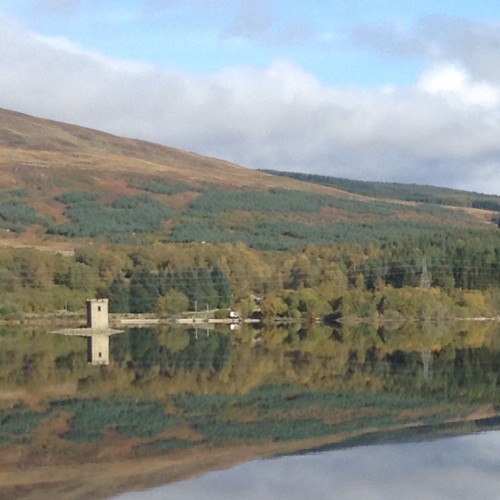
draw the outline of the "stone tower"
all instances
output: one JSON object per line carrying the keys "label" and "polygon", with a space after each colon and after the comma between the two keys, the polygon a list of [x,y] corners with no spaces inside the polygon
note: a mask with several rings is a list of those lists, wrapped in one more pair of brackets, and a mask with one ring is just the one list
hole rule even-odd
{"label": "stone tower", "polygon": [[117,330],[109,328],[108,308],[108,299],[88,299],[86,303],[87,323],[86,328],[68,328],[52,332],[60,334],[83,337],[87,337],[87,361],[93,365],[108,365],[110,362],[110,336],[124,332],[121,330]]}
{"label": "stone tower", "polygon": [[108,299],[90,299],[86,301],[87,311],[87,328],[98,329],[109,329],[108,312]]}

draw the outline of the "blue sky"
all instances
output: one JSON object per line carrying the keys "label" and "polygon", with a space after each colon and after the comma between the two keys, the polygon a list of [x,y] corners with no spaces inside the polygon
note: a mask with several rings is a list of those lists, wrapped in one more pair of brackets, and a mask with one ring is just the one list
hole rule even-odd
{"label": "blue sky", "polygon": [[365,86],[385,84],[407,84],[415,80],[424,65],[423,56],[399,57],[381,51],[366,40],[360,39],[359,32],[368,27],[393,28],[408,33],[423,19],[437,17],[486,21],[500,17],[500,3],[491,1],[449,0],[439,1],[423,0],[418,2],[386,0],[333,0],[327,1],[265,0],[118,0],[114,1],[80,0],[0,0],[1,10],[35,31],[48,36],[63,36],[85,49],[119,58],[136,60],[199,74],[214,72],[229,66],[246,65],[265,66],[277,59],[289,59],[315,75],[325,84],[336,85],[352,84]]}
{"label": "blue sky", "polygon": [[189,0],[0,0],[0,106],[175,146],[231,160],[250,167],[295,170],[371,180],[427,183],[500,193],[500,150],[497,139],[500,129],[500,3],[491,1],[380,1]]}

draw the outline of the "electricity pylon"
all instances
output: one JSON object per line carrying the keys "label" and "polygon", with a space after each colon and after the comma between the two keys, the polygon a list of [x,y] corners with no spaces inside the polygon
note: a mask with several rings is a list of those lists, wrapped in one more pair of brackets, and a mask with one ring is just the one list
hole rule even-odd
{"label": "electricity pylon", "polygon": [[426,259],[424,255],[422,258],[422,270],[420,280],[420,286],[421,288],[425,288],[427,289],[431,287],[429,276],[427,268]]}

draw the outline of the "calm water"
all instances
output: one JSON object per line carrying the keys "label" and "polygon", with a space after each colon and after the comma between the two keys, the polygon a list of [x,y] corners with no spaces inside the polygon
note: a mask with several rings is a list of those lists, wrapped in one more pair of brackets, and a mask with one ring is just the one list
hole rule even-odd
{"label": "calm water", "polygon": [[[264,498],[499,498],[500,448],[500,332],[497,324],[462,323],[453,325],[405,325],[397,329],[382,329],[371,326],[334,328],[324,326],[229,330],[150,328],[132,328],[108,338],[57,335],[41,328],[0,329],[0,498],[104,498],[124,494],[126,498]],[[219,458],[225,453],[236,451],[235,458],[250,446],[258,460],[217,472],[235,464]],[[171,482],[161,488],[141,493],[127,493]]]}
{"label": "calm water", "polygon": [[159,499],[195,500],[201,498],[219,499],[301,500],[306,498],[358,500],[415,499],[438,500],[493,499],[500,498],[500,432],[489,432],[470,436],[444,439],[432,442],[371,446],[313,454],[255,461],[229,470],[210,473],[198,478],[142,492],[126,494],[118,497],[122,500]]}

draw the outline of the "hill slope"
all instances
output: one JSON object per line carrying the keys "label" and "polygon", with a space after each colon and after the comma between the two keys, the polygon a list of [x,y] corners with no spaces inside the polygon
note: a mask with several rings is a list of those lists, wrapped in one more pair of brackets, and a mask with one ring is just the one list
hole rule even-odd
{"label": "hill slope", "polygon": [[[34,117],[0,108],[0,168],[4,171],[18,171],[26,167],[33,169],[44,167],[53,169],[92,170],[106,174],[112,172],[129,172],[149,176],[160,174],[167,175],[169,180],[180,182],[212,183],[222,186],[239,187],[243,186],[263,189],[278,187],[318,191],[314,185],[307,186],[302,182],[280,178],[269,174],[248,169],[229,162],[139,140],[124,138],[86,128]],[[0,187],[5,189],[22,183],[20,176],[16,176],[11,186],[2,181]],[[341,194],[340,190],[333,191]]]}
{"label": "hill slope", "polygon": [[75,246],[83,238],[96,238],[118,243],[171,242],[229,242],[242,241],[255,248],[280,250],[343,241],[361,242],[384,241],[419,232],[453,227],[462,228],[494,227],[491,211],[470,212],[465,208],[459,210],[428,203],[413,203],[410,199],[389,200],[375,190],[347,192],[348,186],[337,186],[312,179],[296,178],[248,169],[232,163],[168,147],[131,139],[0,109],[0,237],[4,244]]}

